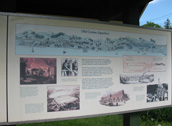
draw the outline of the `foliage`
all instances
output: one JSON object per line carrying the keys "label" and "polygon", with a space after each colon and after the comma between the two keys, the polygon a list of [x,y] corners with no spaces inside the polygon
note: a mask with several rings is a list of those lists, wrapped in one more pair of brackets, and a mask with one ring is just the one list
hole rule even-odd
{"label": "foliage", "polygon": [[169,18],[167,18],[167,20],[163,23],[165,24],[164,27],[166,29],[171,29],[172,28],[171,25]]}
{"label": "foliage", "polygon": [[[147,23],[141,26],[146,27],[159,28],[163,28],[161,26],[153,22],[151,22],[147,21]],[[167,19],[164,23],[164,28],[167,29],[172,29],[171,23],[169,18],[167,18]]]}
{"label": "foliage", "polygon": [[168,107],[170,108],[164,108],[160,109],[152,110],[141,112],[141,116],[140,117],[142,121],[148,121],[148,120],[152,121],[163,122],[161,121],[171,122],[172,120],[171,121],[172,117],[172,108]]}
{"label": "foliage", "polygon": [[172,123],[170,122],[163,122],[165,121],[159,122],[150,120],[144,121],[141,120],[140,126],[172,126]]}
{"label": "foliage", "polygon": [[148,27],[159,28],[163,28],[161,26],[152,22],[148,22],[145,24],[141,26]]}

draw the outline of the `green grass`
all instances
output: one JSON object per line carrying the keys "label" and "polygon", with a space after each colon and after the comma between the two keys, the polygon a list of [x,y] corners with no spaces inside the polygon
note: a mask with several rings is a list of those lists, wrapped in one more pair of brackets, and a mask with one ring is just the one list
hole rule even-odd
{"label": "green grass", "polygon": [[21,124],[16,126],[123,126],[123,119],[122,115],[112,115],[110,116],[95,117],[89,118],[80,119],[68,120],[63,121],[51,122],[38,123],[28,124]]}
{"label": "green grass", "polygon": [[[111,115],[109,116],[96,117],[80,119],[66,120],[62,121],[46,122],[38,123],[26,124],[21,124],[16,126],[123,126],[123,116],[121,115]],[[164,122],[164,121],[159,122],[155,120],[153,120],[149,119],[151,120],[140,120],[140,126],[172,126],[172,122],[166,122],[168,121]]]}

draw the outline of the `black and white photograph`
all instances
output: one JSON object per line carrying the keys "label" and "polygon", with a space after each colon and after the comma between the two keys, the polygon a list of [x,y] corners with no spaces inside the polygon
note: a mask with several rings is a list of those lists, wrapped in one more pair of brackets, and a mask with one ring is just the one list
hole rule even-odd
{"label": "black and white photograph", "polygon": [[77,76],[78,74],[78,60],[77,59],[65,58],[66,59],[62,59],[61,68],[61,75],[62,77]]}
{"label": "black and white photograph", "polygon": [[60,85],[56,86],[51,86],[47,87],[47,111],[50,112],[66,111],[79,110],[80,108],[80,86],[76,85]]}
{"label": "black and white photograph", "polygon": [[135,75],[129,75],[121,74],[120,77],[120,83],[123,84],[139,84],[148,83],[152,83],[154,80],[154,75],[152,74],[148,74],[144,73],[140,75],[139,74]]}
{"label": "black and white photograph", "polygon": [[168,84],[166,83],[161,83],[163,84],[148,85],[147,86],[147,102],[152,102],[167,101],[168,99]]}
{"label": "black and white photograph", "polygon": [[129,95],[124,92],[124,90],[121,90],[117,92],[112,92],[112,91],[105,94],[103,95],[105,96],[101,97],[100,101],[99,101],[101,105],[110,106],[120,106],[125,105],[128,100],[130,100]]}
{"label": "black and white photograph", "polygon": [[56,58],[20,58],[20,84],[56,84]]}

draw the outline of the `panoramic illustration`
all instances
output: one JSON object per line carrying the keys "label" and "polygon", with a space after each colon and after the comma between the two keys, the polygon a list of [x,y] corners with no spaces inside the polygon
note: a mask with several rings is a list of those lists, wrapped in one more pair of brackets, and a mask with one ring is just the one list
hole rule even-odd
{"label": "panoramic illustration", "polygon": [[144,73],[141,75],[127,75],[121,74],[120,77],[120,83],[123,84],[137,84],[150,83],[154,81],[154,75],[152,74],[148,74]]}
{"label": "panoramic illustration", "polygon": [[54,58],[20,58],[20,84],[56,84],[56,59]]}
{"label": "panoramic illustration", "polygon": [[61,76],[77,76],[78,74],[78,63],[77,59],[73,59],[67,58],[66,59],[62,59],[61,70]]}
{"label": "panoramic illustration", "polygon": [[[46,26],[46,30],[44,31],[44,26],[39,25],[35,25],[35,31],[33,25],[21,25],[26,30],[20,30],[20,23],[16,29],[17,33],[16,34],[16,54],[20,54],[43,55],[66,55],[89,56],[89,55],[96,56],[112,56],[135,55],[149,55],[166,56],[167,54],[167,43],[165,39],[162,43],[156,42],[153,37],[148,39],[145,34],[145,38],[140,37],[140,38],[133,36],[134,34],[125,33],[121,32],[106,31],[86,29],[73,28],[61,27],[54,27],[58,30],[54,31],[51,31],[52,27],[50,27]],[[113,39],[113,34],[120,34],[114,38]],[[72,35],[70,32],[67,31],[72,31]],[[143,35],[141,34],[137,34],[141,36]],[[94,34],[94,37],[91,35]],[[47,31],[48,28],[49,31]]]}
{"label": "panoramic illustration", "polygon": [[57,85],[59,86],[49,86],[47,89],[47,111],[50,112],[64,111],[79,110],[80,108],[80,86],[76,85],[67,85],[63,86]]}
{"label": "panoramic illustration", "polygon": [[162,84],[148,85],[147,86],[147,102],[155,102],[164,101],[168,100],[168,84],[164,83]]}
{"label": "panoramic illustration", "polygon": [[110,92],[106,94],[102,97],[101,96],[101,100],[99,101],[101,105],[110,106],[121,106],[125,104],[126,104],[127,101],[130,100],[130,99],[128,95],[128,94],[125,93],[124,90],[121,90],[117,92]]}

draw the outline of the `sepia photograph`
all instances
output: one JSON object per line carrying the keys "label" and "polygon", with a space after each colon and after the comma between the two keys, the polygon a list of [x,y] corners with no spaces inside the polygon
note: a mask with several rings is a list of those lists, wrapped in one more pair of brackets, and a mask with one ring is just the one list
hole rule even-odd
{"label": "sepia photograph", "polygon": [[56,86],[49,86],[47,89],[47,111],[49,112],[66,111],[79,110],[80,108],[80,86],[76,85],[60,85]]}
{"label": "sepia photograph", "polygon": [[56,84],[56,59],[54,58],[20,58],[20,84]]}
{"label": "sepia photograph", "polygon": [[168,84],[164,83],[160,84],[150,85],[147,85],[147,102],[152,102],[167,101],[168,99]]}
{"label": "sepia photograph", "polygon": [[61,75],[62,77],[71,76],[77,76],[78,74],[78,63],[77,59],[65,58],[67,59],[62,59],[61,70]]}
{"label": "sepia photograph", "polygon": [[127,101],[130,100],[129,95],[124,92],[124,90],[121,90],[117,92],[112,92],[112,91],[108,93],[104,94],[104,96],[100,98],[102,99],[99,101],[101,105],[110,106],[121,106],[125,104],[126,104]]}

